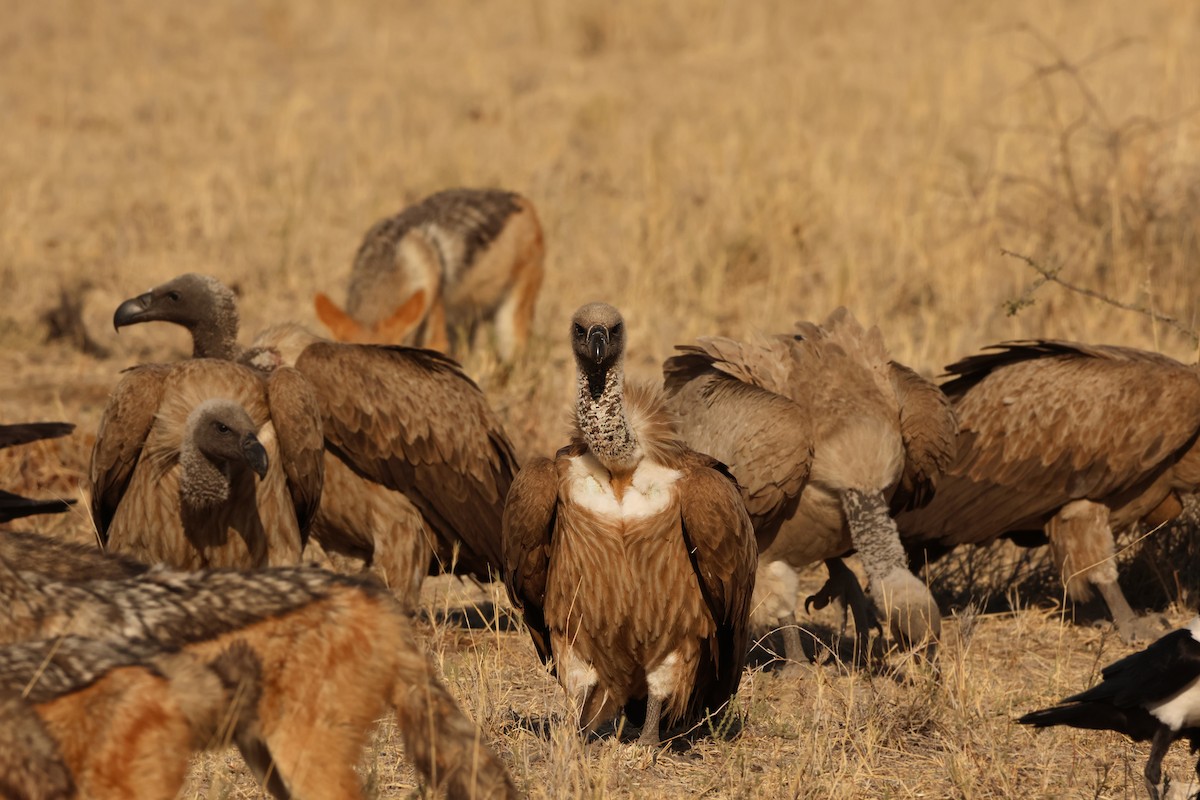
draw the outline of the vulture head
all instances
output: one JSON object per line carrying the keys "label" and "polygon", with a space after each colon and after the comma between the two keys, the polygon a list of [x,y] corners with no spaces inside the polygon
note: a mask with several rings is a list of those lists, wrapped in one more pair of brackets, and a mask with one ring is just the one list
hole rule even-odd
{"label": "vulture head", "polygon": [[242,406],[230,400],[210,399],[200,404],[189,414],[180,455],[183,472],[181,479],[181,494],[194,506],[209,506],[228,501],[230,479],[233,469],[239,465],[246,466],[261,478],[265,477],[269,464],[267,452],[257,436],[257,427]]}
{"label": "vulture head", "polygon": [[235,349],[239,322],[235,296],[232,290],[213,277],[188,272],[143,294],[120,303],[114,315],[113,323],[116,330],[129,325],[154,321],[175,323],[188,329],[193,335],[195,357],[231,358]]}
{"label": "vulture head", "polygon": [[593,400],[598,400],[604,389],[610,372],[615,366],[619,370],[623,357],[625,340],[623,318],[617,309],[610,305],[598,302],[584,305],[575,312],[572,319],[572,348],[577,365],[581,373],[587,377],[588,385]]}

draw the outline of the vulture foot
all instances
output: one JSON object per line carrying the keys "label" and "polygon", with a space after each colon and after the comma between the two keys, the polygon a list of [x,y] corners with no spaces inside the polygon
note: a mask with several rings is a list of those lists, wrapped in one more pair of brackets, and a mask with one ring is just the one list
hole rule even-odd
{"label": "vulture foot", "polygon": [[[810,614],[810,606],[819,610],[824,608],[833,600],[838,600],[841,605],[842,616],[839,634],[839,638],[845,635],[848,612],[853,614],[855,627],[855,643],[852,661],[859,666],[866,666],[871,657],[870,633],[873,628],[883,635],[882,626],[857,578],[841,559],[829,559],[825,561],[829,574],[828,580],[816,593],[805,599],[805,611]],[[789,641],[785,638],[785,648]],[[789,660],[794,660],[789,653]]]}
{"label": "vulture foot", "polygon": [[909,571],[898,567],[887,575],[879,587],[872,588],[886,613],[892,637],[905,649],[917,649],[928,658],[934,658],[941,631],[941,618],[937,605],[927,587]]}
{"label": "vulture foot", "polygon": [[1153,641],[1166,633],[1169,628],[1169,623],[1162,615],[1154,614],[1139,615],[1133,611],[1116,581],[1100,582],[1095,584],[1110,611],[1115,626],[1123,641],[1128,644]]}

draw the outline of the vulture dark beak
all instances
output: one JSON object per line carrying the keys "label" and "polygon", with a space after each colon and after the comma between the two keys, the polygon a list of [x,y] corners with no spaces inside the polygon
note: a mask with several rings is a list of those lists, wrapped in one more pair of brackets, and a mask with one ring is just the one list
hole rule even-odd
{"label": "vulture dark beak", "polygon": [[253,434],[247,434],[242,443],[242,448],[246,462],[261,480],[265,478],[269,464],[267,452],[263,446]]}
{"label": "vulture dark beak", "polygon": [[121,327],[139,322],[139,317],[149,309],[154,298],[150,292],[125,301],[119,305],[114,314],[113,321],[114,329],[118,331]]}
{"label": "vulture dark beak", "polygon": [[609,345],[609,337],[607,329],[603,326],[597,325],[590,328],[588,335],[588,350],[595,363],[599,364],[604,360],[608,353]]}

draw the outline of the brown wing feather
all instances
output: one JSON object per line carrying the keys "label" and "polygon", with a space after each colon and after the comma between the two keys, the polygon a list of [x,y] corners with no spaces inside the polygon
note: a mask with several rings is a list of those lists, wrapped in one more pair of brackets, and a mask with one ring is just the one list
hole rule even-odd
{"label": "brown wing feather", "polygon": [[320,404],[311,385],[305,377],[295,369],[283,365],[271,373],[266,384],[268,405],[278,443],[282,466],[287,479],[288,490],[291,495],[302,540],[306,541],[310,524],[320,505],[323,482],[324,439],[322,429]]}
{"label": "brown wing feather", "polygon": [[503,515],[504,579],[510,600],[522,613],[541,660],[546,664],[552,657],[549,632],[543,612],[551,544],[556,522],[559,487],[558,469],[554,461],[541,456],[526,464],[517,475],[508,494]]}
{"label": "brown wing feather", "polygon": [[427,518],[433,531],[452,544],[461,544],[457,570],[484,577],[501,569],[501,516],[503,503],[517,468],[517,459],[500,423],[481,392],[454,361],[434,352],[412,348],[339,344],[319,342],[305,348],[294,365],[314,385],[321,407],[326,441],[340,458],[361,474],[409,496]]}
{"label": "brown wing feather", "polygon": [[957,458],[927,508],[901,517],[902,530],[952,543],[986,541],[1008,530],[1039,528],[1057,508],[1069,500],[1085,498],[1100,501],[1149,481],[1195,439],[1200,428],[1200,376],[1192,368],[1161,358],[1132,358],[1122,349],[1118,358],[1098,357],[1099,347],[1010,362],[986,374],[961,395],[955,406],[960,425]]}
{"label": "brown wing feather", "polygon": [[170,365],[152,364],[128,369],[110,397],[100,422],[89,468],[92,516],[101,542],[107,542],[107,532],[129,481],[155,417],[163,392],[165,379],[171,369]]}
{"label": "brown wing feather", "polygon": [[[814,439],[809,414],[790,399],[714,371],[697,372],[688,382],[672,381],[675,393],[669,401],[678,418],[679,432],[693,449],[710,455],[727,465],[744,490],[744,499],[761,548],[769,546],[782,522],[794,514],[812,466]],[[668,360],[663,371],[676,376],[682,375],[674,367],[681,366],[678,357]]]}
{"label": "brown wing feather", "polygon": [[703,708],[716,709],[737,690],[746,656],[748,641],[748,617],[758,555],[752,526],[743,506],[736,482],[715,460],[697,453],[688,470],[678,483],[684,539],[703,596],[716,624],[716,633],[709,643],[707,658],[700,658],[689,714],[699,713]]}
{"label": "brown wing feather", "polygon": [[956,451],[957,419],[946,395],[935,385],[904,365],[891,360],[889,374],[900,408],[900,427],[905,449],[905,463],[900,482],[891,501],[892,512],[924,506],[932,499],[938,480],[951,463]]}
{"label": "brown wing feather", "polygon": [[1040,339],[1011,341],[985,347],[983,352],[962,359],[947,366],[946,375],[952,379],[942,383],[941,390],[954,401],[992,373],[1010,365],[1039,359],[1068,358],[1095,358],[1116,361],[1133,361],[1153,363],[1169,367],[1181,366],[1177,361],[1161,354],[1133,348],[1109,345],[1091,345],[1069,341]]}

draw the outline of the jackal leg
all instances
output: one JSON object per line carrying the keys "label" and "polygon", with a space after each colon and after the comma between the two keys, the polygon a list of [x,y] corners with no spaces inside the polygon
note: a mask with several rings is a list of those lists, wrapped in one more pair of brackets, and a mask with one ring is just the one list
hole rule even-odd
{"label": "jackal leg", "polygon": [[529,253],[516,265],[514,285],[494,316],[499,354],[504,361],[511,362],[518,352],[523,351],[528,341],[537,299],[543,279],[542,254],[540,247],[533,253]]}

